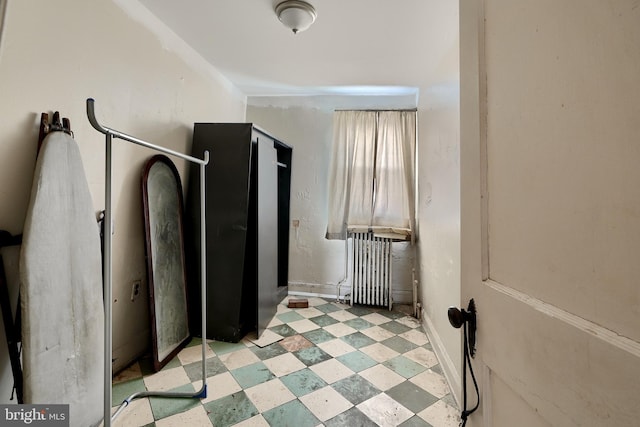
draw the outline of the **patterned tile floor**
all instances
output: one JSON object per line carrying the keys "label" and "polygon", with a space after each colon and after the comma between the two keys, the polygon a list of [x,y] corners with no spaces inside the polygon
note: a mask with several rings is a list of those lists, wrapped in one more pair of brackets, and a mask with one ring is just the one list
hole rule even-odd
{"label": "patterned tile floor", "polygon": [[[261,339],[255,342],[255,331],[238,343],[208,342],[206,363],[208,395],[205,399],[146,398],[133,401],[114,422],[113,426],[277,426],[306,427],[323,426],[408,426],[457,427],[459,423],[458,411],[431,346],[418,321],[398,310],[346,305],[319,298],[309,298],[309,309],[288,309],[286,297],[278,307],[278,313]],[[158,373],[153,373],[148,360],[142,359],[114,378],[112,397],[116,406],[134,392],[149,390],[195,391],[201,389],[201,340],[196,338]],[[265,346],[265,341],[277,341]]]}

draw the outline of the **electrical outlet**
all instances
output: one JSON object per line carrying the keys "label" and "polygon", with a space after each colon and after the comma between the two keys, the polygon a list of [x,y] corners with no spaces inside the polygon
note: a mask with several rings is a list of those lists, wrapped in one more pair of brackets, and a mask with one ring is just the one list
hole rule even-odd
{"label": "electrical outlet", "polygon": [[140,294],[141,281],[139,280],[135,280],[132,285],[131,296],[131,301],[135,301],[135,300]]}

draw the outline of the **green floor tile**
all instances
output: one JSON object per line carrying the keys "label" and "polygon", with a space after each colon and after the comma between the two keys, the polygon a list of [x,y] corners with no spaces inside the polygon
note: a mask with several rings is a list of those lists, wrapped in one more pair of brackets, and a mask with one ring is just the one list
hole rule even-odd
{"label": "green floor tile", "polygon": [[380,325],[380,327],[381,327],[395,334],[400,334],[405,332],[411,330],[411,328],[404,325],[395,321],[391,321]]}
{"label": "green floor tile", "polygon": [[146,387],[142,378],[138,378],[140,379],[136,379],[112,385],[112,406],[118,406],[128,397],[135,393],[139,392],[146,391]]}
{"label": "green floor tile", "polygon": [[259,412],[252,403],[245,393],[242,391],[205,404],[204,407],[207,411],[212,424],[217,427],[223,427],[230,426],[257,415]]}
{"label": "green floor tile", "polygon": [[457,401],[456,403],[455,399],[452,394],[448,394],[441,399],[441,400],[446,403],[455,408],[459,407],[458,406]]}
{"label": "green floor tile", "polygon": [[363,319],[359,318],[354,318],[356,319],[350,319],[344,322],[343,323],[357,330],[361,330],[369,328],[375,325]]}
{"label": "green floor tile", "polygon": [[311,366],[330,359],[333,357],[321,349],[314,346],[315,347],[306,348],[292,353],[301,361],[307,366]]}
{"label": "green floor tile", "polygon": [[202,341],[203,340],[199,337],[192,337],[191,341],[185,346],[187,347],[191,347],[199,345],[201,345]]}
{"label": "green floor tile", "polygon": [[302,334],[305,338],[317,345],[323,342],[329,341],[336,338],[334,335],[323,329],[316,329]]}
{"label": "green floor tile", "polygon": [[327,427],[343,427],[347,426],[352,427],[375,427],[379,426],[370,419],[356,407],[353,407],[348,410],[325,422],[324,425]]}
{"label": "green floor tile", "polygon": [[283,322],[288,323],[304,319],[304,317],[294,311],[290,311],[288,312],[287,312],[276,315],[277,318]]}
{"label": "green floor tile", "polygon": [[433,351],[434,351],[432,346],[430,342],[425,344],[421,347],[423,347],[428,350]]}
{"label": "green floor tile", "polygon": [[357,332],[352,334],[341,337],[341,339],[349,344],[355,348],[360,348],[376,343],[376,341],[367,336],[360,332]]}
{"label": "green floor tile", "polygon": [[[153,397],[149,398],[152,411],[154,418],[156,421],[163,418],[186,411],[200,404],[200,400],[196,398],[174,398]],[[194,392],[195,390],[192,384],[187,384],[180,387],[170,390],[174,392]]]}
{"label": "green floor tile", "polygon": [[281,325],[280,325],[269,328],[272,331],[281,336],[286,337],[292,336],[297,334],[299,333],[289,326],[285,324]]}
{"label": "green floor tile", "polygon": [[393,320],[398,319],[404,317],[406,317],[406,314],[398,311],[392,311],[386,310],[382,309],[384,310],[379,310],[378,313]]}
{"label": "green floor tile", "polygon": [[313,427],[323,424],[298,400],[294,400],[285,404],[284,404],[263,413],[263,416],[270,426],[287,427]]}
{"label": "green floor tile", "polygon": [[257,362],[231,371],[231,373],[241,387],[245,389],[270,380],[276,376],[269,370],[265,364],[261,362]]}
{"label": "green floor tile", "polygon": [[364,316],[375,312],[378,310],[364,306],[354,305],[354,306],[347,309],[345,310],[348,312],[357,316]]}
{"label": "green floor tile", "polygon": [[383,363],[383,365],[391,369],[395,372],[404,377],[408,379],[426,370],[427,368],[403,356],[398,356]]}
{"label": "green floor tile", "polygon": [[264,347],[253,346],[255,347],[250,347],[251,351],[261,360],[265,360],[287,353],[287,350],[283,348],[280,344],[274,343]]}
{"label": "green floor tile", "polygon": [[[220,358],[214,356],[206,359],[205,366],[206,377],[208,378],[212,376],[217,375],[228,370],[223,363],[218,359]],[[191,382],[192,381],[202,380],[202,365],[201,361],[195,362],[183,366]]]}
{"label": "green floor tile", "polygon": [[354,405],[357,405],[362,402],[379,394],[381,391],[361,376],[356,374],[333,383],[331,386]]}
{"label": "green floor tile", "polygon": [[355,372],[360,372],[371,367],[375,366],[377,362],[366,354],[359,351],[355,351],[338,357],[336,359]]}
{"label": "green floor tile", "polygon": [[214,341],[208,344],[216,355],[220,356],[220,355],[247,348],[244,344],[240,342],[236,343],[232,343],[220,341]]}
{"label": "green floor tile", "polygon": [[395,336],[388,339],[381,342],[381,343],[394,350],[401,354],[403,354],[418,347],[419,346],[399,336]]}
{"label": "green floor tile", "polygon": [[291,392],[297,397],[305,395],[326,386],[326,382],[309,369],[305,367],[305,369],[289,374],[280,378],[280,379]]}
{"label": "green floor tile", "polygon": [[398,426],[399,427],[433,427],[433,426],[425,421],[421,418],[419,416],[415,415],[409,419]]}
{"label": "green floor tile", "polygon": [[339,321],[330,316],[329,316],[325,314],[320,316],[319,316],[309,319],[313,322],[321,327],[323,327],[331,325],[337,323],[339,323]]}
{"label": "green floor tile", "polygon": [[409,381],[404,381],[404,382],[386,391],[386,394],[413,412],[416,413],[420,412],[438,401],[438,398],[432,395],[426,391]]}
{"label": "green floor tile", "polygon": [[444,375],[444,373],[442,369],[440,364],[439,364],[432,366],[430,369],[435,372],[441,375]]}
{"label": "green floor tile", "polygon": [[325,304],[313,307],[325,313],[329,313],[337,311],[340,311],[340,308],[339,308],[334,305],[330,303]]}

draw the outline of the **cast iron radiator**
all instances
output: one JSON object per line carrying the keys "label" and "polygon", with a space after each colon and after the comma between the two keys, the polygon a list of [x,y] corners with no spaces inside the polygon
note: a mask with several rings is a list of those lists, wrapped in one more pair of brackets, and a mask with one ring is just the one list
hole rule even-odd
{"label": "cast iron radiator", "polygon": [[352,247],[351,254],[352,258],[351,303],[368,305],[392,307],[391,287],[392,279],[392,262],[391,249],[392,239],[377,237],[371,232],[353,232],[348,234],[352,241]]}

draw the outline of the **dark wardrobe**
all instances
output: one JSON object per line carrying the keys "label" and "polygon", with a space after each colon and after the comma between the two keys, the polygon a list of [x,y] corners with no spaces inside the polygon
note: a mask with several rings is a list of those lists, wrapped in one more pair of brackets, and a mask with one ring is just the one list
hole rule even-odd
{"label": "dark wardrobe", "polygon": [[[255,330],[259,336],[276,313],[277,304],[287,295],[289,247],[289,215],[292,148],[250,123],[195,123],[192,151],[194,157],[202,158],[205,150],[209,150],[210,162],[206,168],[205,190],[206,194],[206,266],[207,338],[224,341],[237,342],[249,332]],[[190,328],[193,335],[202,336],[200,312],[200,189],[199,172],[197,164],[190,169],[185,222],[187,249],[188,289]]]}

